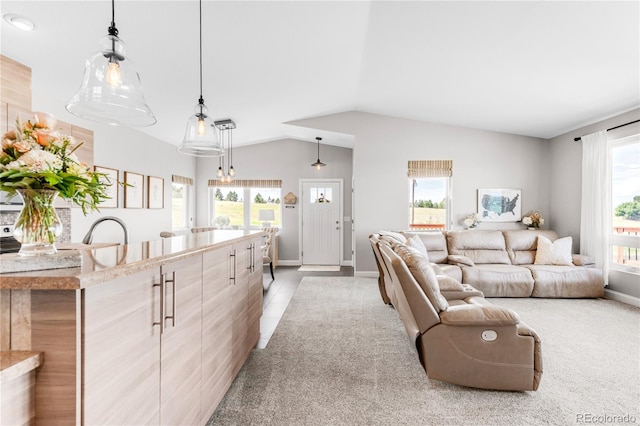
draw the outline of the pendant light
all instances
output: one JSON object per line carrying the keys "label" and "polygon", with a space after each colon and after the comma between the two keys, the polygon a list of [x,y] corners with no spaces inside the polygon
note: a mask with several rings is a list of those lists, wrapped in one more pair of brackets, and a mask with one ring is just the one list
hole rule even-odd
{"label": "pendant light", "polygon": [[202,92],[202,0],[199,1],[200,12],[200,51],[199,55],[200,61],[200,95],[198,103],[195,107],[195,114],[191,116],[188,120],[183,141],[177,150],[182,153],[199,157],[220,157],[224,155],[224,151],[223,146],[219,143],[215,128],[213,119],[208,115],[208,110],[204,103]]}
{"label": "pendant light", "polygon": [[320,149],[320,141],[323,139],[319,137],[316,137],[318,149],[318,157],[316,162],[312,164],[311,165],[311,166],[316,167],[317,170],[320,170],[320,168],[326,166],[326,164],[321,162],[320,159],[319,151]]}
{"label": "pendant light", "polygon": [[126,55],[124,43],[118,36],[118,31],[115,25],[115,6],[112,0],[112,19],[107,35],[100,40],[101,50],[95,53],[86,61],[83,81],[79,90],[66,105],[66,109],[71,113],[77,116],[114,125],[124,125],[138,127],[150,126],[156,123],[156,118],[146,103],[141,88],[140,78],[131,61]]}
{"label": "pendant light", "polygon": [[220,138],[222,142],[223,151],[225,144],[225,135],[227,140],[228,154],[228,168],[225,174],[224,170],[225,166],[225,162],[223,157],[220,158],[219,165],[216,175],[221,182],[230,183],[233,179],[236,173],[233,164],[233,147],[232,130],[236,128],[235,122],[230,119],[228,119],[217,121],[214,122],[216,128],[220,130]]}

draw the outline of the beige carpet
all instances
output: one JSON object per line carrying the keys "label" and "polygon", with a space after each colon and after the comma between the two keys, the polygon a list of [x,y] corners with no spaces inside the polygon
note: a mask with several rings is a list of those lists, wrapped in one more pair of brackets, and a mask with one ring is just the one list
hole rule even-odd
{"label": "beige carpet", "polygon": [[493,303],[513,308],[541,336],[544,372],[538,392],[500,392],[466,388],[428,379],[418,360],[416,351],[394,309],[382,303],[375,279],[344,277],[304,277],[266,349],[254,351],[208,424],[221,425],[570,425],[590,423],[621,424],[636,424],[640,423],[640,309],[609,300],[492,299]]}
{"label": "beige carpet", "polygon": [[300,272],[339,272],[340,270],[340,266],[338,265],[303,265],[298,268],[299,273]]}

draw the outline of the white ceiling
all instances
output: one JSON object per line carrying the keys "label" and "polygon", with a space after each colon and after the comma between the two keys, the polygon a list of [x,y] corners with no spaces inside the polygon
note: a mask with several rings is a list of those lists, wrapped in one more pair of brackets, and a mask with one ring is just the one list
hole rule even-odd
{"label": "white ceiling", "polygon": [[[208,1],[203,2],[204,99],[214,119],[232,118],[237,124],[233,144],[247,144],[292,137],[312,142],[320,132],[282,124],[290,121],[344,111],[356,110],[439,123],[547,138],[640,106],[640,1],[501,2],[369,1]],[[139,1],[115,1],[115,23],[140,74],[147,103],[157,116],[158,124],[139,130],[176,145],[181,141],[187,120],[199,98],[198,51],[198,2],[191,0],[173,1]],[[36,25],[34,32],[22,32],[2,21],[1,53],[33,68],[35,81],[46,81],[50,96],[64,104],[80,86],[86,58],[98,50],[98,40],[106,34],[111,18],[111,1],[2,1],[1,14],[16,13],[29,17]],[[353,139],[328,132],[323,143],[348,147]]]}

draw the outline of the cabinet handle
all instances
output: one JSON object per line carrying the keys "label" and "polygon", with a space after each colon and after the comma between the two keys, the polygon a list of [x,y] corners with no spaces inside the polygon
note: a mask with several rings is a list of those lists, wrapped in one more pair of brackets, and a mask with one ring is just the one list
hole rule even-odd
{"label": "cabinet handle", "polygon": [[[176,273],[174,270],[172,273],[172,279],[168,280],[169,279],[164,279],[165,284],[168,283],[172,283],[172,290],[173,294],[172,301],[172,315],[170,316],[164,316],[164,322],[168,319],[172,319],[172,326],[175,327],[176,323],[176,307],[177,303],[176,298]],[[166,298],[165,301],[166,303]]]}
{"label": "cabinet handle", "polygon": [[249,252],[248,257],[249,255],[249,260],[247,268],[250,271],[252,271],[253,263],[252,259],[253,255],[253,244],[251,244],[247,249]]}
{"label": "cabinet handle", "polygon": [[152,326],[159,325],[160,327],[160,334],[164,333],[165,326],[164,322],[165,314],[165,277],[163,273],[160,277],[160,284],[153,284],[153,287],[160,287],[160,322],[154,322]]}
{"label": "cabinet handle", "polygon": [[233,275],[230,279],[233,283],[234,286],[236,282],[236,249],[233,249],[231,254],[230,255],[231,258],[233,258],[232,265],[233,263]]}

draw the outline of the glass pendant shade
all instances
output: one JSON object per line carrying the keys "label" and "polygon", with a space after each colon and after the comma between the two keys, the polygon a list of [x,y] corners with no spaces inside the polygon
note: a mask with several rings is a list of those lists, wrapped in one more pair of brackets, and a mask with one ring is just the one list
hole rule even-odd
{"label": "glass pendant shade", "polygon": [[195,108],[195,114],[188,119],[184,139],[178,149],[179,152],[200,157],[219,157],[224,155],[224,150],[218,139],[213,119],[208,114],[207,108],[202,101],[197,104]]}
{"label": "glass pendant shade", "polygon": [[80,117],[115,125],[124,125],[136,127],[150,126],[157,122],[156,118],[146,103],[142,92],[140,78],[134,67],[133,63],[125,55],[125,46],[121,39],[111,33],[100,40],[101,50],[92,55],[86,62],[84,76],[80,89],[66,105],[66,109],[71,113]]}

